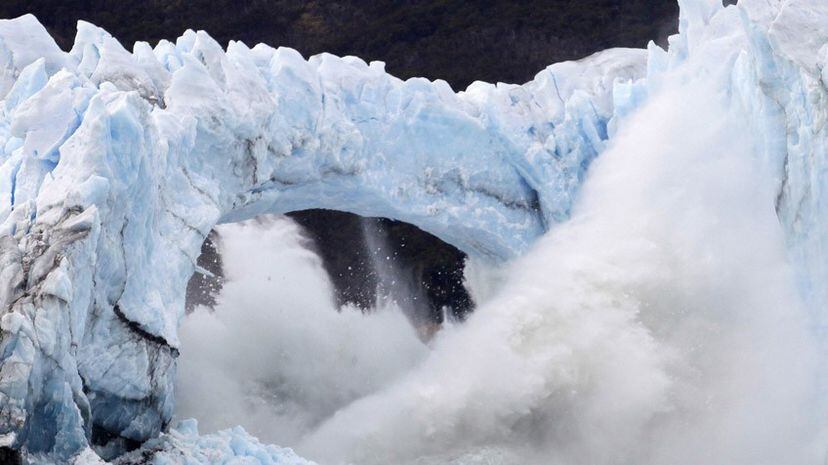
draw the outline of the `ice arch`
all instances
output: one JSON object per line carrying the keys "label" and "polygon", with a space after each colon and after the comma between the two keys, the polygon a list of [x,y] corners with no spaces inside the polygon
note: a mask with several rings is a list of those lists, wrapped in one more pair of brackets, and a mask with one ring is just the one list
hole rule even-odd
{"label": "ice arch", "polygon": [[184,287],[204,235],[215,222],[239,220],[261,212],[277,212],[315,206],[404,219],[471,253],[501,259],[520,253],[550,224],[565,217],[585,169],[620,119],[665,79],[684,79],[667,71],[690,59],[702,73],[705,61],[728,59],[729,74],[712,76],[743,113],[756,138],[757,153],[779,177],[777,211],[816,325],[825,328],[828,272],[823,251],[828,249],[825,179],[828,84],[827,8],[822,0],[745,1],[723,10],[719,0],[682,0],[681,35],[672,37],[669,54],[653,46],[649,51],[612,50],[579,62],[553,65],[523,86],[476,84],[457,95],[443,83],[415,79],[404,82],[385,74],[380,64],[323,55],[306,60],[289,50],[233,43],[224,51],[204,33],[188,32],[175,43],[163,42],[153,49],[139,42],[130,54],[101,29],[81,23],[73,51],[62,53],[33,17],[0,22],[0,299],[4,311],[0,323],[0,447],[23,448],[65,462],[93,442],[110,444],[112,451],[157,434],[172,412],[172,378],[178,346],[175,327],[182,312]]}
{"label": "ice arch", "polygon": [[306,61],[294,50],[231,43],[225,51],[205,33],[188,31],[174,43],[163,41],[153,49],[141,42],[130,53],[103,30],[81,22],[71,52],[62,53],[33,16],[0,22],[0,233],[0,302],[4,309],[0,370],[0,444],[65,459],[94,442],[113,452],[156,435],[171,417],[173,373],[179,348],[175,329],[183,311],[184,289],[204,237],[215,223],[238,221],[262,213],[278,213],[308,208],[329,208],[408,221],[471,254],[498,260],[518,255],[553,222],[565,218],[587,165],[601,150],[616,110],[613,100],[632,101],[629,82],[644,75],[645,50],[615,50],[578,62],[553,65],[524,86],[477,83],[458,95],[445,82],[414,79],[403,82],[385,73],[382,64],[321,54]]}

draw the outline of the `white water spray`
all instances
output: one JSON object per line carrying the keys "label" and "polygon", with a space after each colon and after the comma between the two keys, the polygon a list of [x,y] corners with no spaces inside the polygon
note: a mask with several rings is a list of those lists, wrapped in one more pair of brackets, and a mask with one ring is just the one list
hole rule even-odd
{"label": "white water spray", "polygon": [[[427,357],[411,343],[411,356],[400,362],[388,357],[374,364],[358,362],[354,373],[336,363],[318,366],[348,380],[383,367],[397,367],[368,388],[361,387],[301,425],[301,432],[281,442],[324,464],[408,464],[713,465],[818,464],[825,456],[818,444],[820,405],[816,400],[817,351],[786,255],[782,233],[774,208],[777,182],[769,175],[746,128],[746,119],[725,88],[709,86],[706,82],[728,82],[709,67],[694,80],[678,75],[667,81],[678,83],[654,93],[649,102],[622,124],[607,150],[594,162],[570,220],[552,230],[528,254],[503,269],[489,270],[475,262],[466,275],[479,307],[466,323],[438,334]],[[310,334],[312,338],[344,340],[337,324],[327,324],[323,312],[305,327],[270,329],[267,334]],[[301,379],[302,386],[335,381],[332,377],[310,378],[297,366],[313,357],[298,344],[288,345],[295,362],[277,370],[284,379]],[[215,373],[231,377],[233,383],[263,368],[252,362],[246,371]],[[296,290],[296,298],[314,294],[326,285],[315,281]],[[238,333],[223,340],[232,350],[236,336],[255,342],[266,335]],[[401,326],[390,319],[373,327],[380,332]],[[307,399],[305,409],[326,398],[326,394]],[[186,332],[203,339],[205,331]],[[226,422],[248,424],[242,417]],[[184,346],[197,351],[191,339]],[[247,294],[259,292],[255,283]]]}
{"label": "white water spray", "polygon": [[219,228],[227,280],[214,311],[201,307],[182,324],[183,349],[179,367],[177,413],[179,417],[197,417],[203,431],[208,432],[241,424],[264,441],[292,446],[309,430],[343,406],[382,387],[426,356],[426,350],[401,312],[390,304],[365,315],[357,308],[335,306],[332,287],[318,257],[308,250],[297,226],[287,218],[264,218]]}
{"label": "white water spray", "polygon": [[596,464],[749,464],[816,463],[818,453],[811,448],[816,428],[810,408],[814,376],[814,352],[805,316],[784,251],[782,235],[774,209],[774,184],[753,152],[739,113],[731,110],[725,93],[696,82],[664,90],[624,125],[611,146],[593,166],[572,219],[547,235],[532,251],[509,267],[504,288],[476,311],[464,327],[440,337],[427,361],[399,382],[340,411],[301,445],[299,451],[326,463],[479,463]]}
{"label": "white water spray", "polygon": [[416,325],[417,316],[424,314],[427,310],[422,307],[428,304],[417,283],[413,282],[413,275],[404,273],[399,268],[396,255],[389,243],[387,235],[380,227],[377,221],[373,219],[360,218],[362,233],[366,243],[367,253],[371,263],[371,268],[377,279],[375,306],[379,308],[389,305],[401,308]]}

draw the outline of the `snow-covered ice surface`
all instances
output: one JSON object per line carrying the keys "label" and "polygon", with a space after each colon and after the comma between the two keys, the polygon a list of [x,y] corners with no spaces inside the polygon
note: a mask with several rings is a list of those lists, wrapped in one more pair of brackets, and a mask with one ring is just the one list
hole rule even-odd
{"label": "snow-covered ice surface", "polygon": [[[434,463],[479,463],[479,451],[488,447],[505,463],[819,463],[824,460],[825,388],[824,343],[828,314],[828,164],[828,5],[822,0],[746,0],[725,9],[718,0],[681,0],[680,34],[671,37],[669,50],[609,50],[580,61],[552,65],[524,86],[476,83],[458,94],[441,81],[395,79],[380,64],[322,54],[306,60],[293,50],[233,42],[224,50],[204,32],[187,32],[174,43],[136,44],[131,53],[100,28],[80,22],[74,48],[64,54],[33,16],[0,22],[0,299],[4,308],[0,349],[0,444],[23,450],[29,461],[92,463],[98,453],[106,458],[151,439],[121,463],[303,463],[289,452],[260,444],[240,429],[199,437],[191,422],[162,434],[172,417],[174,381],[185,286],[204,238],[215,224],[308,208],[330,208],[412,222],[486,263],[518,258],[499,292],[491,294],[467,324],[439,340],[428,360],[403,380],[340,411],[299,447],[326,462],[403,463],[434,456]],[[457,360],[466,347],[481,351],[479,358]]]}

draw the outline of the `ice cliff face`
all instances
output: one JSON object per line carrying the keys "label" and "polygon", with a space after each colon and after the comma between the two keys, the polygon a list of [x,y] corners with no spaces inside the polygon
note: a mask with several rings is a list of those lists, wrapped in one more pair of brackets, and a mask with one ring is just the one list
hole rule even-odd
{"label": "ice cliff face", "polygon": [[[176,332],[184,307],[184,291],[204,238],[215,224],[308,208],[327,208],[405,220],[472,254],[502,261],[520,254],[552,224],[565,220],[588,166],[639,105],[667,79],[682,79],[682,67],[695,74],[712,73],[703,63],[726,61],[729,73],[711,76],[741,108],[756,137],[757,152],[779,179],[778,211],[805,295],[823,309],[828,300],[828,268],[823,250],[828,250],[828,207],[824,176],[828,151],[828,8],[822,0],[743,0],[738,7],[723,8],[717,0],[682,0],[681,33],[671,39],[670,50],[610,50],[581,61],[552,65],[523,86],[476,83],[456,94],[445,83],[414,79],[403,82],[385,73],[382,64],[321,54],[306,61],[296,51],[232,43],[224,50],[204,32],[187,32],[174,43],[137,44],[131,54],[102,29],[81,22],[73,50],[64,54],[32,16],[0,22],[0,268],[3,315],[0,354],[0,443],[46,461],[91,460],[90,443],[106,458],[159,435],[172,417],[174,363],[180,349]],[[219,446],[225,441],[251,451],[241,431],[201,442],[191,425],[148,446],[153,452]],[[815,327],[825,315],[815,313]]]}

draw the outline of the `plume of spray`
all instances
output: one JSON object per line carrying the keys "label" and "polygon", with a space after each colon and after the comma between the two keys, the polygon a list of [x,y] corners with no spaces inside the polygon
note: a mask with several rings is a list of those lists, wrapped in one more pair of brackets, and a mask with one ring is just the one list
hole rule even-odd
{"label": "plume of spray", "polygon": [[370,218],[361,218],[360,223],[371,263],[371,268],[376,277],[377,283],[375,307],[381,308],[390,304],[399,307],[416,325],[420,317],[427,312],[427,301],[417,283],[413,282],[412,275],[404,273],[399,269],[397,259],[386,234],[382,231],[376,219]]}
{"label": "plume of spray", "polygon": [[[298,452],[327,465],[346,464],[742,465],[821,464],[824,458],[819,441],[816,351],[807,315],[786,256],[783,234],[774,209],[777,183],[757,156],[744,112],[722,84],[737,52],[710,60],[701,72],[676,70],[637,113],[624,119],[606,151],[593,163],[570,220],[549,232],[523,257],[500,268],[471,260],[465,277],[478,308],[465,323],[440,332],[426,349],[398,312],[336,313],[319,261],[302,247],[294,226],[278,222],[282,235],[241,227],[237,244],[225,250],[229,276],[215,315],[199,311],[184,324],[181,385],[182,415],[195,415],[215,428],[240,423],[266,440],[296,446]],[[275,265],[293,284],[277,287],[259,276],[273,275]],[[267,265],[252,265],[253,255],[263,256],[272,242],[273,254]],[[201,390],[206,385],[215,390],[211,397]]]}
{"label": "plume of spray", "polygon": [[227,278],[214,311],[201,306],[181,324],[182,349],[177,380],[177,417],[196,417],[205,432],[241,425],[263,440],[287,446],[297,443],[301,437],[341,407],[382,387],[424,358],[427,351],[402,313],[390,302],[366,314],[354,307],[336,308],[332,286],[317,255],[310,251],[296,224],[284,217],[263,217],[256,220],[219,227],[221,250]]}
{"label": "plume of spray", "polygon": [[[465,325],[439,335],[426,361],[386,388],[352,403],[312,432],[299,446],[299,451],[326,464],[444,463],[599,464],[744,464],[819,463],[818,452],[812,447],[817,428],[812,410],[815,358],[807,320],[784,249],[784,240],[774,209],[774,182],[756,156],[743,119],[725,89],[705,84],[707,80],[675,76],[677,84],[655,92],[641,110],[622,125],[612,144],[592,166],[571,219],[548,233],[528,254],[508,266],[499,290],[483,300]],[[485,283],[470,283],[473,289],[485,288]]]}

